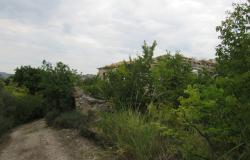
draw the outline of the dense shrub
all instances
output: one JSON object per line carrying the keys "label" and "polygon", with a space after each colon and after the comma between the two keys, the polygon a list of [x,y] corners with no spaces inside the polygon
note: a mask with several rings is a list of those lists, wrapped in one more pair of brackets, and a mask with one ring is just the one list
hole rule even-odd
{"label": "dense shrub", "polygon": [[52,110],[54,111],[50,111],[46,114],[45,118],[47,125],[52,126],[53,126],[54,122],[54,121],[60,114],[60,112],[56,110]]}
{"label": "dense shrub", "polygon": [[[22,66],[21,68],[17,68],[14,77],[13,81],[10,82],[8,86],[2,81],[0,81],[0,116],[1,122],[7,118],[12,120],[14,125],[3,124],[1,130],[3,131],[7,130],[12,127],[21,124],[43,117],[49,110],[49,112],[46,117],[47,123],[51,125],[55,124],[59,126],[60,125],[63,127],[68,127],[72,124],[65,122],[67,118],[72,118],[68,121],[74,122],[73,121],[78,118],[71,119],[75,117],[70,115],[65,115],[61,117],[58,117],[60,112],[71,111],[75,108],[73,93],[77,78],[76,71],[72,70],[66,65],[61,62],[59,62],[54,68],[51,64],[44,61],[42,68],[33,68],[29,66]],[[58,118],[56,123],[53,122]]]}
{"label": "dense shrub", "polygon": [[96,77],[90,78],[85,79],[82,83],[81,85],[83,90],[88,94],[93,97],[101,99],[104,99],[110,97],[110,94],[107,87],[107,83],[101,79],[97,76]]}
{"label": "dense shrub", "polygon": [[0,119],[1,133],[5,132],[15,126],[43,117],[45,113],[46,109],[44,106],[44,102],[42,97],[37,95],[30,95],[25,92],[25,90],[11,86],[5,86],[0,89]]}
{"label": "dense shrub", "polygon": [[142,56],[138,56],[136,59],[132,59],[131,58],[129,62],[125,62],[113,71],[110,71],[107,76],[106,79],[108,89],[106,90],[109,96],[118,107],[123,105],[132,108],[130,109],[138,110],[142,112],[146,111],[146,105],[151,101],[153,89],[152,86],[152,75],[150,70],[153,63],[153,53],[156,46],[156,42],[153,43],[152,46],[147,46],[146,41],[142,47],[143,51]]}
{"label": "dense shrub", "polygon": [[[229,12],[227,17],[217,29],[220,33],[221,43],[216,47],[217,63],[216,75],[202,70],[196,77],[191,72],[192,68],[180,54],[173,55],[168,54],[153,61],[153,53],[156,46],[156,42],[151,46],[143,44],[143,55],[124,63],[112,71],[105,77],[105,81],[96,78],[84,80],[83,89],[94,96],[111,99],[115,104],[117,110],[111,113],[103,113],[96,127],[98,136],[104,145],[112,145],[120,155],[127,159],[144,160],[182,159],[189,160],[199,160],[203,159],[210,160],[232,160],[237,159],[248,160],[250,156],[250,87],[250,37],[245,25],[250,8],[249,4],[236,4],[233,11]],[[96,136],[89,130],[90,118],[74,110],[74,100],[72,95],[76,79],[75,72],[66,65],[60,62],[54,67],[45,61],[42,66],[43,74],[41,80],[42,94],[49,106],[49,113],[45,116],[48,124],[55,127],[79,129],[81,135],[88,137]],[[0,135],[16,125],[38,118],[43,115],[42,99],[38,96],[28,96],[24,90],[10,92],[13,87],[5,87],[0,80]],[[28,67],[30,82],[39,78],[32,74],[34,70]],[[38,86],[24,83],[29,90]],[[17,75],[22,80],[23,76]]]}
{"label": "dense shrub", "polygon": [[[172,148],[169,155],[174,155],[179,159],[196,160],[205,159],[212,160],[216,159],[227,160],[241,159],[245,160],[250,159],[250,92],[250,35],[246,28],[246,24],[249,17],[250,7],[246,2],[245,4],[233,4],[234,9],[228,13],[226,18],[217,29],[220,33],[219,39],[222,40],[216,49],[216,58],[217,62],[216,70],[212,75],[208,72],[201,72],[196,76],[192,75],[190,65],[185,62],[183,57],[178,54],[174,56],[168,54],[152,64],[152,56],[155,44],[151,48],[144,44],[143,52],[143,56],[122,65],[110,72],[106,78],[107,83],[110,90],[110,97],[115,103],[118,109],[122,106],[125,108],[132,108],[144,114],[143,116],[125,111],[104,114],[100,122],[99,128],[104,140],[111,143],[129,159],[157,159],[158,157],[154,150],[161,151],[162,146],[165,154],[169,153],[169,148]],[[155,104],[149,107],[150,119],[145,119],[148,104]],[[168,145],[167,150],[165,147],[165,141]],[[156,140],[160,137],[161,141]]]}
{"label": "dense shrub", "polygon": [[47,113],[45,117],[46,123],[50,126],[58,128],[72,129],[76,129],[78,130],[80,135],[88,138],[95,139],[95,135],[94,132],[90,131],[89,127],[90,127],[89,125],[92,118],[88,115],[88,116],[84,114],[77,111],[65,112],[62,113],[56,110],[55,110]]}
{"label": "dense shrub", "polygon": [[[178,110],[177,109],[179,119],[184,126],[189,128],[195,131],[199,137],[201,137],[206,144],[208,145],[207,150],[203,147],[203,153],[199,154],[209,153],[206,158],[217,159],[229,159],[227,160],[236,159],[241,156],[243,160],[250,157],[250,151],[248,146],[249,142],[249,135],[246,133],[250,133],[249,127],[250,119],[244,116],[249,114],[249,108],[248,110],[241,105],[235,96],[231,95],[227,95],[223,89],[219,88],[214,85],[210,85],[212,86],[207,86],[202,89],[198,89],[197,87],[193,86],[194,87],[189,86],[187,90],[185,91],[188,96],[186,98],[182,97],[180,99],[181,104]],[[190,153],[194,154],[198,152],[194,150],[189,152]],[[189,136],[193,135],[193,133],[185,133]],[[197,144],[193,144],[194,147]]]}
{"label": "dense shrub", "polygon": [[79,134],[84,137],[94,140],[99,141],[99,139],[97,139],[96,134],[92,131],[90,130],[89,125],[89,124],[85,122],[86,123],[82,123],[79,127]]}
{"label": "dense shrub", "polygon": [[16,106],[15,110],[12,115],[13,116],[15,117],[16,123],[25,123],[36,119],[41,118],[43,117],[45,113],[45,109],[44,104],[42,97],[38,96],[25,95],[27,96],[18,97],[16,100]]}
{"label": "dense shrub", "polygon": [[183,56],[177,52],[175,55],[171,55],[170,52],[158,58],[156,63],[155,64],[152,68],[153,79],[154,94],[153,99],[154,97],[154,102],[162,103],[166,103],[170,104],[175,107],[179,105],[179,103],[178,98],[184,94],[184,88],[185,90],[188,84],[192,84],[194,80],[197,77],[192,72],[191,64],[187,62]]}
{"label": "dense shrub", "polygon": [[70,128],[77,129],[79,128],[81,124],[86,124],[87,122],[87,116],[81,113],[76,111],[71,111],[73,112],[66,112],[61,114],[57,117],[55,119],[53,124],[55,127],[62,128]]}
{"label": "dense shrub", "polygon": [[42,74],[41,87],[43,88],[41,92],[49,107],[49,111],[56,110],[63,112],[73,110],[75,106],[74,101],[73,93],[74,91],[74,86],[77,80],[76,71],[71,69],[70,68],[70,67],[66,65],[61,62],[58,62],[55,67],[53,66],[49,63],[43,60],[43,64],[42,68],[43,70]]}
{"label": "dense shrub", "polygon": [[[121,111],[123,112],[108,113],[104,113],[98,125],[98,128],[100,132],[103,142],[106,144],[110,143],[115,146],[119,154],[129,159],[144,160],[150,160],[159,159],[165,157],[167,152],[171,150],[171,147],[167,148],[167,143],[160,134],[158,127],[154,123],[148,122],[144,116],[138,113],[131,111]],[[170,153],[167,157],[175,157],[174,152]]]}
{"label": "dense shrub", "polygon": [[34,94],[38,92],[42,89],[40,85],[42,77],[42,70],[38,68],[33,68],[30,66],[21,66],[20,68],[16,68],[15,73],[13,77],[13,81],[17,83],[19,87],[23,87],[22,86],[26,87],[29,91],[29,93],[34,95]]}
{"label": "dense shrub", "polygon": [[41,96],[34,96],[25,94],[20,96],[16,96],[8,92],[4,91],[3,90],[2,94],[4,106],[2,109],[2,112],[3,116],[7,117],[11,117],[15,120],[15,124],[20,124],[31,121],[32,120],[40,118],[44,116],[45,112],[44,102]]}
{"label": "dense shrub", "polygon": [[0,137],[5,133],[10,130],[10,129],[14,127],[14,120],[10,118],[7,118],[0,116]]}

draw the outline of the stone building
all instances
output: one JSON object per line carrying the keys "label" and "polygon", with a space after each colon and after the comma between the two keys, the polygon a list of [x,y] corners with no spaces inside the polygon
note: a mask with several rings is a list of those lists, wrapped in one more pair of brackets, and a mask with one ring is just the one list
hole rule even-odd
{"label": "stone building", "polygon": [[203,58],[203,60],[199,60],[192,58],[184,58],[191,64],[193,72],[198,73],[198,71],[200,71],[204,69],[205,69],[210,72],[214,72],[216,63],[215,59],[204,60]]}
{"label": "stone building", "polygon": [[[186,61],[190,63],[192,67],[193,72],[196,73],[197,73],[202,70],[205,69],[210,72],[213,72],[215,70],[215,66],[216,62],[215,59],[203,60],[198,60],[194,58],[190,58],[184,57]],[[124,61],[120,61],[122,62],[113,63],[109,65],[107,65],[103,67],[98,68],[98,76],[103,79],[107,74],[110,71],[115,71],[118,67],[124,63]],[[161,58],[165,56],[163,55],[164,56],[159,56],[153,59],[156,61]],[[129,63],[128,61],[127,63]]]}
{"label": "stone building", "polygon": [[124,61],[120,61],[122,62],[113,63],[109,65],[104,66],[96,69],[98,69],[98,76],[103,79],[107,74],[109,71],[115,71],[118,67],[124,63]]}

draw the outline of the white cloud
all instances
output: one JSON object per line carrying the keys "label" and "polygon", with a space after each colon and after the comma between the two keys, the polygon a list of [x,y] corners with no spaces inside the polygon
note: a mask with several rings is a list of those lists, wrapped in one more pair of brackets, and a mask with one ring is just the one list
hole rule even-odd
{"label": "white cloud", "polygon": [[140,50],[144,40],[151,42],[156,39],[159,45],[156,52],[157,56],[163,53],[166,49],[174,51],[181,50],[184,55],[201,58],[214,58],[215,48],[218,42],[215,28],[225,16],[225,11],[231,8],[232,2],[246,2],[242,0],[222,0],[218,1],[204,0],[158,0],[154,1],[136,0],[128,0],[124,1],[112,0],[76,0],[72,1],[64,0],[7,0],[0,0],[0,46],[1,50],[0,55],[0,70],[3,71],[13,72],[14,68],[20,65],[28,65],[39,66],[43,59],[53,62],[62,61],[83,73],[96,73],[96,68],[106,64],[126,59],[130,56],[135,56]]}

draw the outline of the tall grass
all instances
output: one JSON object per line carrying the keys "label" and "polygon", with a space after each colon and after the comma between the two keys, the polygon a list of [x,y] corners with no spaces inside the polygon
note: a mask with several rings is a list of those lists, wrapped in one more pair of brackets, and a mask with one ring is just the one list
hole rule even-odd
{"label": "tall grass", "polygon": [[129,111],[119,111],[121,112],[109,113],[104,113],[98,125],[98,129],[105,144],[110,143],[116,147],[118,154],[119,154],[126,159],[147,160],[162,159],[159,157],[163,157],[167,149],[167,144],[165,140],[160,136],[158,128],[154,124],[147,121],[146,117],[137,112]]}

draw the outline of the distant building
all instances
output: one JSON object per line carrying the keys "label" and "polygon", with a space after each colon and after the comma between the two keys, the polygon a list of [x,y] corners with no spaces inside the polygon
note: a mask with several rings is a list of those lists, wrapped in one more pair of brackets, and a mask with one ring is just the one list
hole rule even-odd
{"label": "distant building", "polygon": [[93,78],[97,75],[91,74],[84,74],[86,75],[82,75],[80,76],[81,80],[84,80]]}
{"label": "distant building", "polygon": [[98,70],[98,76],[103,79],[107,74],[109,71],[114,71],[121,65],[126,61],[120,61],[120,62],[109,64],[111,65],[102,66],[104,67],[97,68]]}
{"label": "distant building", "polygon": [[199,60],[192,58],[184,58],[191,64],[193,72],[198,73],[198,71],[201,71],[205,69],[209,72],[213,72],[215,71],[215,67],[216,63],[215,59],[204,60],[203,58],[203,60]]}
{"label": "distant building", "polygon": [[[203,60],[198,60],[194,58],[190,58],[184,57],[186,61],[190,63],[192,67],[192,71],[195,73],[199,73],[198,72],[205,69],[210,72],[214,72],[216,63],[215,59]],[[107,73],[111,71],[115,71],[118,67],[124,63],[126,61],[120,61],[122,62],[113,63],[109,65],[107,65],[103,67],[98,68],[98,76],[103,79],[107,74]],[[156,60],[160,59],[161,57],[165,57],[163,56],[165,55],[154,58]]]}

